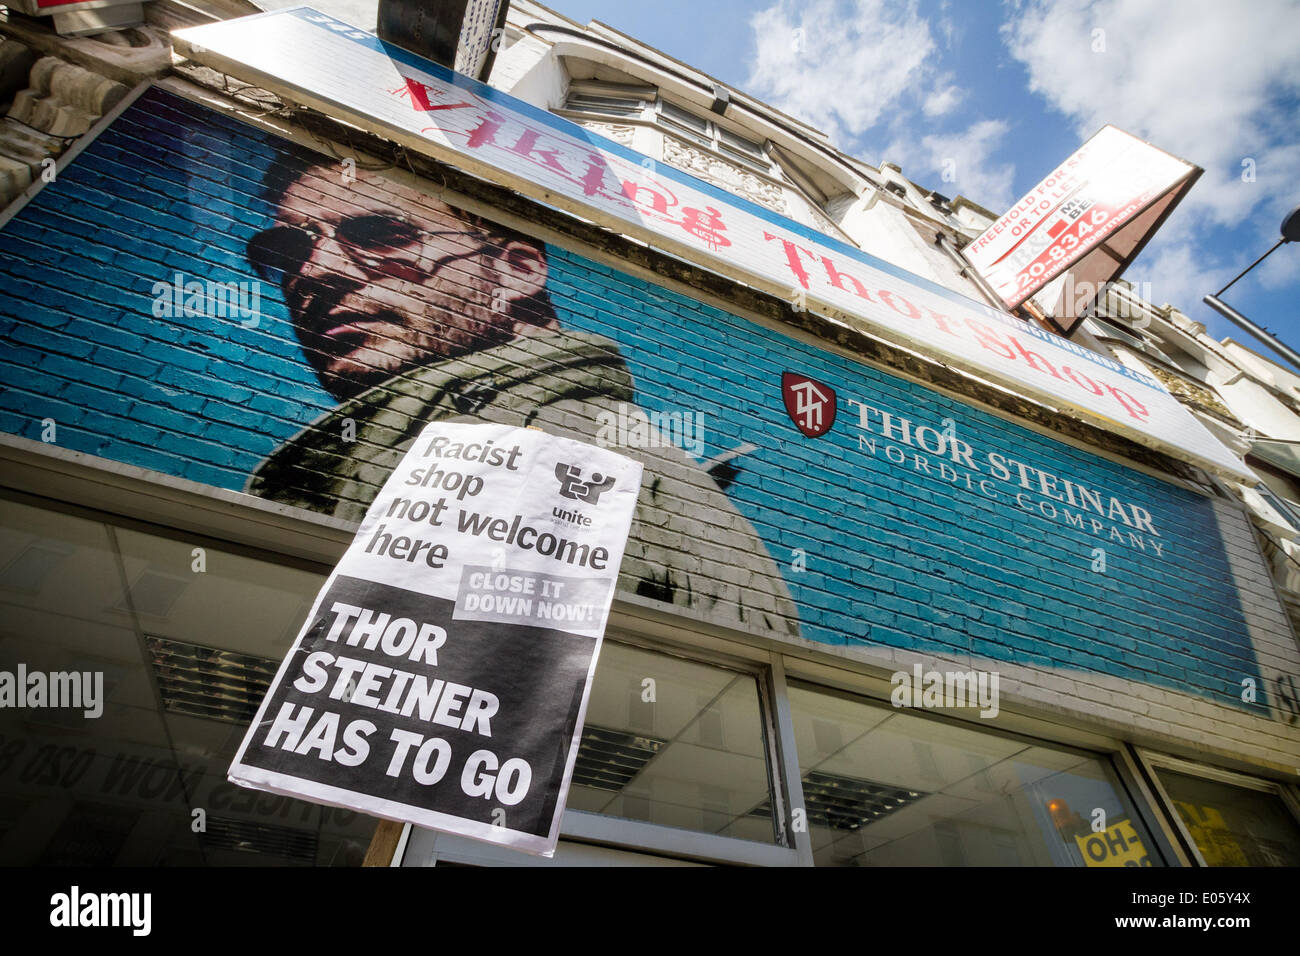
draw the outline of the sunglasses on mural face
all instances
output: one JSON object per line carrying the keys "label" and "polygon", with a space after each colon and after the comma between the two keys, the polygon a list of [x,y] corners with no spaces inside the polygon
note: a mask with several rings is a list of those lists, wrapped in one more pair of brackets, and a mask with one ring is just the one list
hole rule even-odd
{"label": "sunglasses on mural face", "polygon": [[[447,236],[474,237],[474,233],[458,230],[434,231],[423,230],[404,220],[388,215],[368,215],[344,219],[331,229],[332,235],[361,266],[374,273],[411,276],[412,272],[431,275],[447,263],[479,254],[483,249],[480,241],[471,252],[453,254],[432,260],[426,268],[419,268],[422,245],[426,238]],[[284,279],[298,274],[311,256],[318,240],[327,235],[318,224],[310,227],[278,226],[256,234],[248,243],[247,250],[249,261],[261,279],[280,285]]]}

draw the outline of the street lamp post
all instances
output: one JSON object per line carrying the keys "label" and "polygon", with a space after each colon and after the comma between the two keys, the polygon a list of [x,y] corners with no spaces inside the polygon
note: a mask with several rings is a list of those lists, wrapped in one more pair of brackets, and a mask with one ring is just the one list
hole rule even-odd
{"label": "street lamp post", "polygon": [[1291,242],[1300,241],[1300,206],[1296,206],[1284,219],[1281,226],[1281,237],[1278,242],[1225,286],[1217,294],[1204,296],[1203,302],[1285,358],[1295,366],[1300,368],[1300,354],[1274,336],[1222,301],[1219,297],[1229,288],[1282,245]]}

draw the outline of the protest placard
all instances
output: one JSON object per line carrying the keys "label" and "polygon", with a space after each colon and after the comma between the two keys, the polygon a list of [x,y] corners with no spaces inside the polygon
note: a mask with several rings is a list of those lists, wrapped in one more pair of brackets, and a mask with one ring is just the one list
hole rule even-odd
{"label": "protest placard", "polygon": [[641,483],[641,464],[611,451],[534,430],[499,425],[434,423],[425,428],[387,480],[347,551],[323,587],[247,733],[228,774],[232,783],[364,812],[548,856],[554,851],[600,645]]}

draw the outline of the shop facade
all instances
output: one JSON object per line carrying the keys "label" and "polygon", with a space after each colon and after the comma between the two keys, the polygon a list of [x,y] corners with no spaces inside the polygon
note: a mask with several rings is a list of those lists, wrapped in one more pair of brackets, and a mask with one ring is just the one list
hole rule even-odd
{"label": "shop facade", "polygon": [[[11,206],[1,228],[4,638],[0,671],[102,676],[101,711],[51,706],[52,698],[0,711],[0,862],[21,863],[359,865],[376,821],[348,811],[235,788],[224,778],[238,742],[323,580],[394,461],[427,421],[499,421],[615,447],[646,463],[640,507],[627,550],[555,863],[738,863],[751,865],[1295,865],[1300,859],[1300,648],[1265,560],[1250,512],[1195,458],[1136,439],[314,109],[252,109],[268,92],[221,83],[186,65],[132,89],[59,164],[58,175]],[[776,141],[793,133],[741,132],[672,96],[672,84],[623,93],[625,151],[661,136],[645,177],[617,185],[636,207],[723,251],[732,208],[873,252],[854,224],[900,222],[888,287],[869,284],[848,260],[816,262],[827,283],[945,329],[930,301],[971,299],[952,263],[932,242],[916,246],[918,218],[888,200],[838,203],[824,173]],[[1160,385],[1099,347],[1074,347],[1067,367],[1040,333],[1009,318],[964,324],[971,354],[1016,363],[1141,419]],[[556,79],[544,72],[562,61],[574,70],[545,107],[561,123],[612,109],[608,76],[574,67],[576,51],[525,61],[547,31],[513,11],[499,70],[534,108]],[[408,827],[394,864],[545,862]],[[679,208],[680,170],[716,192],[718,206]],[[559,162],[540,142],[522,146],[533,163]],[[407,109],[438,110],[407,87]]]}

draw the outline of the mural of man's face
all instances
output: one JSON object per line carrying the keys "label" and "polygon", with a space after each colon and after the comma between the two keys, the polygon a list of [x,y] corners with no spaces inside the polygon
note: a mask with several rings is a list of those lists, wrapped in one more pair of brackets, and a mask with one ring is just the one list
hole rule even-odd
{"label": "mural of man's face", "polygon": [[250,242],[250,255],[263,277],[280,283],[300,344],[326,390],[339,399],[349,398],[404,371],[503,343],[523,331],[513,306],[546,288],[546,259],[537,245],[495,237],[448,206],[409,187],[357,169],[354,180],[346,183],[339,167],[311,167],[292,182],[282,196],[276,216],[277,226]]}

